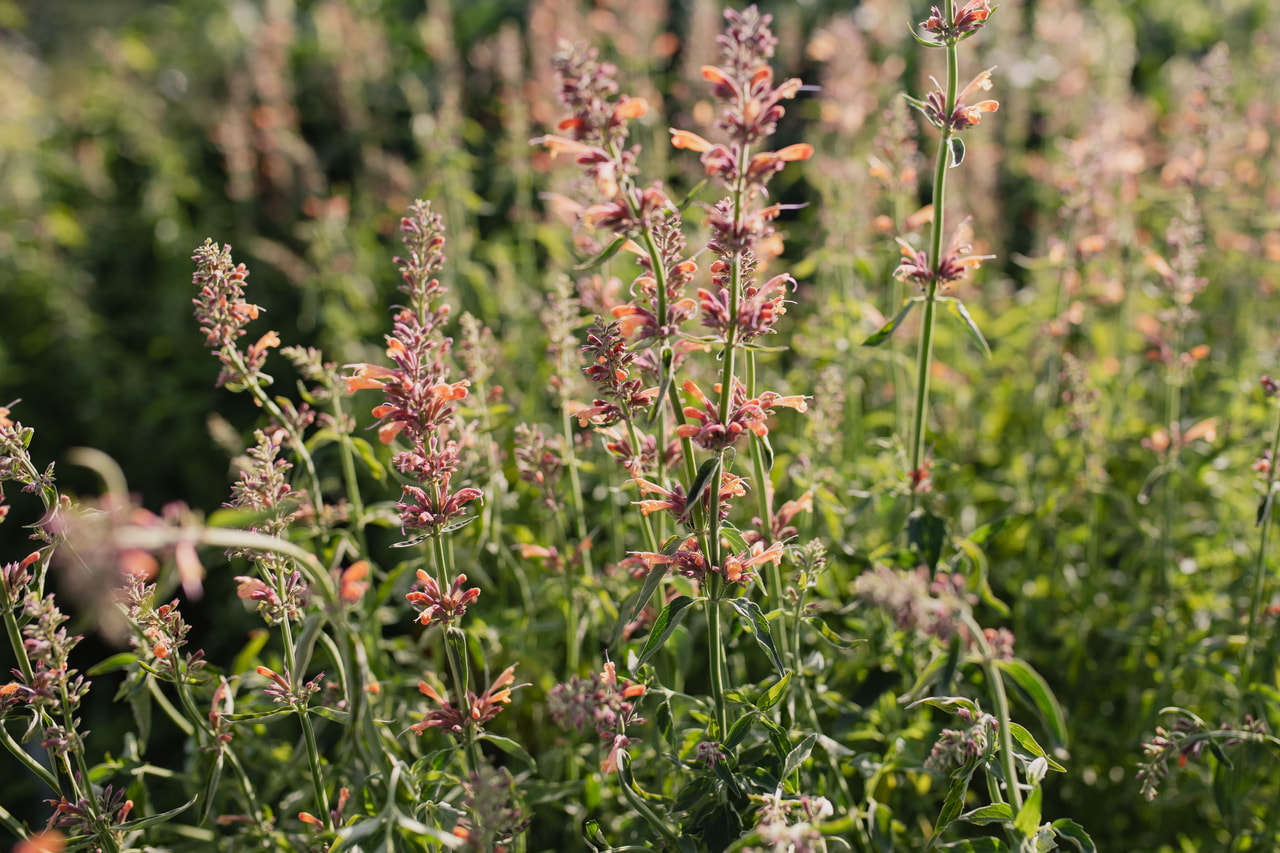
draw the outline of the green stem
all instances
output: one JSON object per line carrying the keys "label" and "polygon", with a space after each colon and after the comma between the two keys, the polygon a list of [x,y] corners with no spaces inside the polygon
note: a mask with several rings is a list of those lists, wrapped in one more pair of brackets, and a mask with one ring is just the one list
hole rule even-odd
{"label": "green stem", "polygon": [[[1249,623],[1247,629],[1242,675],[1246,689],[1252,680],[1252,671],[1255,649],[1257,625],[1260,621],[1267,570],[1267,549],[1273,511],[1272,507],[1267,504],[1261,523],[1259,543],[1255,566],[1255,574]],[[1271,465],[1268,471],[1263,501],[1270,502],[1273,496],[1276,477],[1277,460],[1280,456],[1280,405],[1276,405],[1276,422],[1271,449]]]}
{"label": "green stem", "polygon": [[[340,441],[342,465],[348,500],[352,508],[352,522],[361,557],[367,557],[369,552],[365,529],[364,507],[355,467],[350,435],[344,432]],[[344,423],[344,413],[341,401],[341,388],[336,387],[331,390],[335,423],[342,427]]]}
{"label": "green stem", "polygon": [[[923,320],[917,360],[916,406],[914,412],[911,451],[911,472],[913,477],[921,476],[921,466],[924,454],[929,388],[938,284],[936,273],[941,265],[943,235],[945,223],[944,209],[946,176],[952,130],[948,123],[941,131],[941,139],[936,158],[932,202],[933,214],[929,258],[935,272],[926,289]],[[958,67],[956,42],[946,44],[947,60],[947,89],[944,115],[947,122],[956,106],[958,81]],[[951,20],[953,15],[953,1],[945,0],[944,20]],[[913,489],[911,501],[914,508],[918,494]]]}
{"label": "green stem", "polygon": [[708,577],[709,596],[706,602],[707,635],[712,702],[714,706],[715,720],[718,728],[717,739],[722,740],[728,735],[728,713],[725,683],[726,656],[722,638],[720,601],[723,596],[723,581],[718,574],[713,574]]}
{"label": "green stem", "polygon": [[981,653],[984,674],[990,685],[996,705],[999,724],[1000,746],[1002,765],[1006,779],[1006,786],[1015,816],[1019,813],[1024,803],[1019,785],[1013,746],[1010,711],[1002,674],[995,665],[994,655],[982,629],[970,614],[965,614],[964,620]]}
{"label": "green stem", "polygon": [[[299,717],[303,732],[309,760],[316,803],[325,826],[326,830],[332,831],[332,819],[330,813],[327,793],[321,773],[319,753],[311,724],[305,705],[293,703],[293,709]],[[297,672],[295,648],[291,625],[288,616],[282,613],[281,626],[285,649],[285,663],[290,682],[290,692],[295,694],[302,679],[302,674]],[[281,602],[286,601],[284,571],[276,571],[277,596]]]}
{"label": "green stem", "polygon": [[63,796],[61,786],[56,776],[33,759],[9,733],[5,727],[0,722],[0,740],[9,751],[18,760],[31,772],[39,778],[49,788],[60,796]]}
{"label": "green stem", "polygon": [[679,839],[666,824],[644,801],[635,790],[630,767],[630,758],[624,750],[620,750],[618,754],[617,773],[622,793],[632,808],[645,819],[648,824],[660,834],[673,851],[679,849]]}

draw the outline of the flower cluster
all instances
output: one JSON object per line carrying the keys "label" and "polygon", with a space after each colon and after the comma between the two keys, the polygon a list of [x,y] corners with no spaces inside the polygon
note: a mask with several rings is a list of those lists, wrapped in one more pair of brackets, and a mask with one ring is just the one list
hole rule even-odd
{"label": "flower cluster", "polygon": [[267,351],[281,343],[277,333],[269,330],[243,352],[238,347],[237,340],[246,334],[245,325],[258,318],[262,308],[245,300],[244,283],[249,273],[243,264],[233,265],[230,245],[219,246],[210,239],[195,251],[192,259],[197,265],[192,281],[199,293],[193,300],[196,316],[206,339],[206,345],[214,349],[222,365],[217,381],[218,388],[226,385],[242,388],[261,379]]}
{"label": "flower cluster", "polygon": [[932,573],[923,565],[912,571],[899,571],[881,565],[860,575],[854,583],[857,595],[890,615],[900,629],[936,637],[945,642],[961,629],[959,617],[961,608],[976,602],[976,597],[965,591],[966,580],[962,575],[943,572]]}
{"label": "flower cluster", "polygon": [[514,664],[505,670],[478,696],[469,689],[466,693],[466,705],[460,708],[448,702],[444,695],[425,680],[419,682],[418,687],[420,693],[438,704],[438,708],[428,711],[419,722],[411,725],[410,729],[420,736],[430,728],[438,728],[461,740],[468,725],[479,728],[496,717],[511,700],[511,692],[520,685],[515,685]]}
{"label": "flower cluster", "polygon": [[[1199,758],[1210,741],[1218,741],[1218,746],[1228,748],[1238,745],[1242,742],[1240,737],[1225,736],[1213,731],[1203,720],[1180,712],[1175,719],[1171,730],[1157,726],[1151,739],[1142,744],[1144,759],[1138,766],[1137,777],[1141,783],[1141,793],[1146,800],[1151,801],[1158,795],[1160,784],[1168,773],[1168,762],[1176,759],[1177,767],[1185,767],[1188,761]],[[1242,731],[1254,735],[1267,733],[1265,721],[1246,716]],[[1224,722],[1218,732],[1233,730]]]}
{"label": "flower cluster", "polygon": [[714,565],[706,558],[696,537],[690,535],[681,541],[673,548],[668,548],[661,552],[633,552],[629,555],[638,561],[648,570],[661,566],[670,566],[674,573],[702,582],[712,573],[719,575],[728,584],[746,583],[754,578],[753,567],[766,563],[780,564],[784,554],[784,543],[776,542],[766,547],[760,538],[745,550],[737,552],[727,551],[723,554],[722,565]]}
{"label": "flower cluster", "polygon": [[944,20],[943,14],[936,5],[932,7],[930,17],[920,24],[925,29],[940,36],[944,43],[957,41],[970,36],[984,26],[992,11],[989,0],[969,0],[962,5],[958,4],[950,21]]}
{"label": "flower cluster", "polygon": [[943,772],[956,768],[990,755],[997,749],[999,721],[993,716],[980,711],[976,715],[965,708],[959,708],[956,715],[969,725],[963,729],[943,729],[931,750],[925,764],[926,768]]}
{"label": "flower cluster", "polygon": [[294,622],[301,621],[309,595],[309,588],[299,571],[295,570],[286,572],[282,572],[279,590],[260,579],[247,576],[238,576],[234,579],[238,582],[237,593],[238,598],[256,603],[258,611],[268,625],[276,625],[286,620]]}
{"label": "flower cluster", "polygon": [[69,830],[75,835],[96,835],[99,831],[98,821],[94,814],[101,815],[111,826],[117,826],[126,822],[134,806],[134,802],[126,797],[126,789],[107,784],[96,797],[97,801],[96,806],[87,797],[81,797],[74,804],[63,798],[45,801],[55,808],[49,823],[49,829],[56,827]]}
{"label": "flower cluster", "polygon": [[811,798],[803,795],[797,800],[783,799],[779,796],[765,794],[760,797],[761,804],[755,831],[768,848],[752,847],[745,849],[754,853],[763,853],[766,849],[771,853],[818,853],[827,849],[822,832],[813,824],[834,816],[834,806],[824,797]]}
{"label": "flower cluster", "polygon": [[483,763],[477,768],[469,771],[464,785],[465,805],[470,816],[459,823],[465,823],[466,839],[474,850],[506,851],[514,838],[528,828],[532,820],[513,801],[516,789],[515,781],[508,770]]}
{"label": "flower cluster", "polygon": [[480,596],[480,589],[464,587],[468,577],[464,574],[457,574],[447,591],[442,590],[439,583],[425,571],[419,569],[417,576],[420,589],[416,587],[406,595],[406,599],[420,610],[417,621],[426,626],[434,624],[446,626],[466,613],[467,607]]}
{"label": "flower cluster", "polygon": [[[806,397],[795,395],[786,397],[770,390],[748,400],[745,387],[735,379],[730,397],[729,417],[721,423],[719,404],[707,397],[692,380],[687,380],[682,387],[701,405],[685,407],[684,413],[691,421],[678,427],[677,436],[690,438],[701,449],[716,452],[732,446],[744,432],[749,431],[762,438],[768,435],[767,419],[774,408],[790,408],[803,413],[807,408]],[[717,384],[714,389],[719,394],[722,387]]]}
{"label": "flower cluster", "polygon": [[83,637],[68,635],[64,624],[68,618],[57,606],[52,595],[40,598],[28,592],[23,615],[29,621],[22,627],[23,649],[31,664],[32,675],[7,692],[19,697],[34,710],[43,711],[46,724],[42,746],[60,756],[79,749],[87,732],[79,730],[79,720],[72,717],[89,689],[89,682],[74,668],[69,665],[71,651]]}
{"label": "flower cluster", "polygon": [[371,411],[379,423],[379,438],[388,444],[402,435],[410,446],[392,459],[395,467],[418,484],[404,484],[401,501],[397,505],[403,530],[420,529],[437,536],[449,523],[465,513],[465,505],[484,496],[474,487],[451,491],[451,480],[459,465],[459,446],[447,436],[453,425],[459,401],[467,397],[470,380],[449,381],[448,368],[452,340],[440,333],[449,313],[448,305],[433,305],[445,291],[435,275],[445,264],[443,218],[431,211],[429,203],[417,201],[399,223],[408,259],[395,258],[403,279],[399,289],[408,296],[408,306],[398,310],[391,335],[387,336],[386,354],[395,367],[357,363],[347,381],[348,394],[367,388],[382,391],[383,402]]}
{"label": "flower cluster", "polygon": [[971,271],[980,267],[983,261],[993,259],[994,255],[973,255],[971,230],[967,217],[956,229],[948,246],[936,267],[931,264],[926,251],[916,249],[904,240],[898,237],[902,258],[893,275],[901,281],[914,283],[924,287],[931,282],[937,282],[944,290],[955,282],[965,279]]}
{"label": "flower cluster", "polygon": [[585,369],[585,373],[595,386],[599,396],[591,405],[574,412],[581,426],[589,424],[607,426],[619,420],[630,420],[637,412],[642,412],[652,404],[657,394],[657,388],[646,388],[643,378],[632,375],[637,355],[628,348],[617,321],[605,324],[599,317],[588,332],[587,343],[581,348],[591,362]]}
{"label": "flower cluster", "polygon": [[289,669],[285,669],[282,675],[265,666],[259,665],[256,669],[257,674],[268,679],[270,683],[264,689],[264,693],[272,699],[275,704],[287,704],[297,709],[306,706],[314,695],[320,691],[324,673],[320,672],[311,680],[294,689]]}
{"label": "flower cluster", "polygon": [[[179,672],[179,653],[186,644],[186,638],[190,628],[179,612],[177,599],[156,608],[153,603],[156,587],[135,576],[129,578],[124,589],[125,602],[130,621],[141,630],[141,636],[131,637],[134,647],[147,654],[155,661],[168,661],[175,672]],[[187,655],[185,659],[185,671],[190,672],[203,667],[203,650],[198,650]]]}
{"label": "flower cluster", "polygon": [[574,675],[569,681],[556,685],[549,693],[547,699],[548,710],[553,720],[562,728],[582,733],[593,727],[610,746],[602,765],[602,773],[616,772],[620,751],[634,741],[626,735],[627,727],[642,724],[645,720],[638,715],[636,701],[646,693],[646,686],[617,676],[615,663],[607,662],[600,673],[592,673],[587,680]]}

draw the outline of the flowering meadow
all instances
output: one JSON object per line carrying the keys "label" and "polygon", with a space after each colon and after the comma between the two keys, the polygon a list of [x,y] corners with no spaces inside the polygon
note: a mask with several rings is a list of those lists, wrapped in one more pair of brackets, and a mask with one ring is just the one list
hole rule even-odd
{"label": "flowering meadow", "polygon": [[0,0],[0,743],[0,849],[19,851],[843,851],[1260,851],[1280,849],[1280,556],[1272,534],[1280,424],[1280,21],[1268,0],[944,0],[938,3],[615,0],[264,0],[29,4]]}

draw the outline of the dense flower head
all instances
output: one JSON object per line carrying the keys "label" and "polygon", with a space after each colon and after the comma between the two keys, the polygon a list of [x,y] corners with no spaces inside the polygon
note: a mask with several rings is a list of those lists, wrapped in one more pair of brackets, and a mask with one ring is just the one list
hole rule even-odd
{"label": "dense flower head", "polygon": [[[157,585],[148,583],[137,577],[131,577],[126,584],[124,591],[124,599],[130,621],[140,630],[140,636],[131,637],[131,644],[141,652],[151,657],[153,663],[168,661],[177,670],[178,654],[186,644],[186,639],[190,627],[181,616],[177,599],[158,606],[153,603]],[[185,657],[188,670],[199,669],[203,664],[203,652],[197,652]]]}
{"label": "dense flower head", "polygon": [[[684,413],[690,421],[677,427],[677,436],[689,438],[702,449],[717,452],[733,445],[743,433],[749,431],[762,438],[768,435],[767,418],[775,408],[790,408],[803,412],[808,408],[804,396],[784,396],[772,391],[766,391],[753,398],[747,398],[745,386],[735,378],[730,396],[729,414],[726,421],[721,422],[718,402],[711,399],[690,379],[682,387],[700,405],[685,407]],[[714,391],[721,393],[718,383]]]}
{"label": "dense flower head", "polygon": [[931,7],[930,17],[921,23],[922,27],[942,37],[944,41],[951,41],[975,32],[983,27],[993,10],[988,0],[968,0],[962,4],[957,3],[950,21],[944,20],[944,16],[937,6]]}
{"label": "dense flower head", "polygon": [[936,268],[931,266],[927,252],[916,249],[899,237],[902,258],[894,274],[900,280],[926,286],[930,281],[935,281],[945,288],[957,281],[965,279],[972,270],[980,268],[983,261],[993,259],[995,255],[975,255],[971,244],[972,231],[969,225],[970,218],[966,218],[956,229],[949,244]]}
{"label": "dense flower head", "polygon": [[980,123],[983,114],[998,111],[999,102],[991,98],[970,102],[970,96],[982,91],[988,91],[992,88],[991,74],[994,69],[988,69],[976,76],[958,95],[955,103],[950,112],[946,111],[947,97],[940,83],[933,77],[934,89],[927,93],[923,101],[910,100],[936,128],[957,131],[968,129]]}
{"label": "dense flower head", "polygon": [[646,388],[643,378],[633,375],[636,354],[628,349],[619,321],[607,323],[597,316],[595,324],[588,330],[587,343],[581,348],[590,361],[584,371],[595,386],[599,396],[590,406],[582,408],[574,413],[583,427],[590,423],[599,426],[607,426],[621,419],[628,419],[648,408],[653,402],[657,393],[657,388]]}
{"label": "dense flower head", "polygon": [[[775,324],[786,312],[786,293],[796,287],[795,279],[788,274],[780,274],[772,277],[762,285],[757,285],[750,273],[744,273],[741,294],[735,318],[729,304],[730,291],[725,280],[729,272],[729,265],[721,259],[711,265],[713,286],[718,285],[718,290],[698,289],[698,296],[701,303],[702,323],[722,336],[728,335],[732,323],[736,329],[734,339],[745,344],[763,335],[775,333]],[[749,255],[743,265],[744,271],[754,269],[754,257]]]}
{"label": "dense flower head", "polygon": [[236,341],[246,333],[245,326],[260,315],[261,307],[245,301],[244,283],[249,273],[243,264],[233,265],[230,245],[220,246],[209,239],[192,255],[197,267],[192,282],[199,292],[193,300],[197,319],[206,338],[206,345],[216,350],[222,366],[217,382],[218,387],[229,384],[242,385],[259,380],[269,348],[281,345],[277,332],[268,331],[241,354]]}
{"label": "dense flower head", "polygon": [[925,763],[925,768],[942,772],[947,772],[989,755],[997,748],[998,740],[997,733],[999,722],[993,715],[980,712],[975,716],[965,708],[959,711],[962,720],[971,723],[965,729],[942,729]]}
{"label": "dense flower head", "polygon": [[401,238],[408,258],[395,257],[394,261],[401,273],[402,281],[398,288],[409,296],[411,308],[421,317],[425,315],[432,301],[444,292],[444,288],[434,276],[443,266],[446,258],[443,252],[445,242],[443,216],[431,210],[430,201],[415,200],[400,221]]}
{"label": "dense flower head", "polygon": [[642,723],[643,719],[636,715],[636,701],[646,693],[646,686],[618,676],[612,664],[607,664],[602,672],[592,672],[587,679],[574,675],[569,681],[555,685],[547,695],[547,708],[552,719],[563,729],[583,733],[593,728],[603,737],[609,738],[629,725]]}
{"label": "dense flower head", "polygon": [[458,574],[453,580],[448,591],[443,590],[437,580],[424,571],[417,571],[418,587],[406,594],[406,599],[419,610],[417,621],[426,627],[435,624],[446,626],[466,613],[467,608],[480,596],[480,589],[466,587],[467,578],[466,574]]}
{"label": "dense flower head", "polygon": [[410,726],[410,730],[421,736],[429,728],[438,728],[462,740],[468,726],[479,729],[498,715],[506,704],[510,704],[512,691],[521,685],[515,685],[514,664],[499,674],[484,692],[478,696],[468,689],[466,705],[460,708],[452,704],[434,687],[425,680],[419,682],[418,688],[420,693],[435,702],[439,707],[426,712],[420,721]]}
{"label": "dense flower head", "polygon": [[[670,489],[637,476],[634,480],[642,499],[635,503],[646,516],[654,512],[665,512],[678,522],[685,523],[689,521],[690,506],[683,486],[675,482]],[[728,518],[730,500],[746,495],[747,487],[744,479],[725,470],[721,476],[721,481],[717,496],[719,513],[722,519]],[[699,505],[709,511],[711,496],[709,488],[700,496]]]}
{"label": "dense flower head", "polygon": [[[684,257],[686,242],[679,213],[672,210],[651,220],[649,232],[660,259],[660,269],[655,271],[652,257],[630,241],[625,247],[637,254],[637,264],[642,270],[632,284],[633,300],[611,308],[611,314],[618,319],[622,336],[630,340],[638,341],[650,338],[669,339],[678,334],[680,327],[697,313],[697,302],[684,296],[684,289],[697,271],[697,263]],[[661,321],[657,315],[665,304],[666,317]],[[659,286],[665,291],[660,297]]]}

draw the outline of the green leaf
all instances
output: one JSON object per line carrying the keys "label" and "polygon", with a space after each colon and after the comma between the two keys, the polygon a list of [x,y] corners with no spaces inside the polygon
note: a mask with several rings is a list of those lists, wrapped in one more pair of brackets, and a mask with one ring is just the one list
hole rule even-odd
{"label": "green leaf", "polygon": [[951,297],[943,297],[940,301],[945,301],[949,312],[959,320],[977,344],[987,358],[991,358],[991,351],[985,338],[965,306],[959,299]]}
{"label": "green leaf", "polygon": [[782,775],[783,782],[799,769],[810,755],[817,738],[816,734],[809,734],[799,744],[788,752],[784,764]]}
{"label": "green leaf", "polygon": [[493,744],[503,751],[525,762],[536,772],[536,762],[527,750],[515,740],[487,732],[480,734],[478,740],[483,740]]}
{"label": "green leaf", "polygon": [[758,604],[746,598],[729,599],[729,602],[742,617],[746,626],[752,631],[758,644],[768,655],[780,675],[786,675],[786,670],[774,644],[769,624]]}
{"label": "green leaf", "polygon": [[907,526],[908,542],[918,553],[920,562],[932,571],[937,566],[946,537],[946,523],[944,519],[926,510],[920,509],[910,515]]}
{"label": "green leaf", "polygon": [[296,712],[290,707],[284,706],[268,710],[255,712],[228,714],[224,714],[222,718],[233,724],[248,723],[262,723],[269,722],[289,716]]}
{"label": "green leaf", "polygon": [[724,740],[723,744],[726,749],[732,749],[742,742],[750,731],[757,712],[753,710],[744,714],[736,721],[731,725],[727,736]]}
{"label": "green leaf", "polygon": [[[721,456],[717,455],[706,459],[699,468],[693,482],[690,486],[685,506],[693,507],[700,501],[704,493],[711,485],[718,471]],[[713,507],[715,503],[713,499],[712,503]]]}
{"label": "green leaf", "polygon": [[932,849],[948,827],[962,813],[968,788],[976,763],[972,762],[962,772],[958,772],[952,782],[934,827],[934,831],[925,850]]}
{"label": "green leaf", "polygon": [[349,712],[336,709],[325,706],[314,706],[306,708],[309,715],[320,717],[331,721],[345,724],[349,722],[351,716]]}
{"label": "green leaf", "polygon": [[211,807],[221,779],[221,772],[225,754],[220,748],[216,753],[210,771],[209,777],[205,785],[204,804],[201,816],[201,824],[209,818]]}
{"label": "green leaf", "polygon": [[166,822],[192,806],[199,798],[198,793],[182,805],[162,813],[140,818],[116,825],[112,830],[119,832],[129,832],[146,828]]}
{"label": "green leaf", "polygon": [[805,620],[809,625],[817,630],[820,636],[836,648],[843,650],[851,650],[866,642],[866,639],[848,639],[838,634],[825,623],[820,617],[812,616]]}
{"label": "green leaf", "polygon": [[750,546],[745,539],[740,531],[735,527],[726,523],[720,529],[721,536],[728,541],[731,548],[735,553],[750,552]]}
{"label": "green leaf", "polygon": [[952,851],[959,853],[1007,853],[1008,847],[999,839],[987,837],[988,838],[966,839],[939,845],[937,849]]}
{"label": "green leaf", "polygon": [[1013,738],[1028,752],[1035,757],[1041,757],[1045,759],[1051,769],[1060,772],[1066,772],[1065,768],[1048,755],[1036,741],[1029,731],[1019,724],[1010,722],[1010,732]]}
{"label": "green leaf", "polygon": [[[1032,839],[1036,836],[1040,823],[1042,808],[1043,787],[1036,787],[1026,799],[1014,820],[1014,828],[1026,838]],[[1010,780],[1010,784],[1017,783]]]}
{"label": "green leaf", "polygon": [[461,682],[460,689],[464,689],[469,683],[469,658],[467,652],[467,636],[463,631],[455,626],[449,626],[445,632],[445,639],[448,646],[448,654],[452,656],[458,668],[457,675]]}
{"label": "green leaf", "polygon": [[973,701],[964,697],[952,696],[945,697],[927,697],[911,703],[907,708],[911,709],[922,704],[930,705],[953,714],[962,708],[973,714],[978,714],[978,707]]}
{"label": "green leaf", "polygon": [[86,676],[95,677],[110,672],[127,667],[138,660],[136,653],[121,652],[106,658],[86,671]]}
{"label": "green leaf", "polygon": [[1003,672],[1007,673],[1018,687],[1024,692],[1058,744],[1065,745],[1069,738],[1062,709],[1045,680],[1024,660],[1017,658],[1010,661],[996,661],[996,666]]}
{"label": "green leaf", "polygon": [[766,711],[778,704],[788,691],[792,678],[792,672],[787,672],[782,678],[766,691],[756,703],[755,707],[760,711]]}
{"label": "green leaf", "polygon": [[638,597],[628,617],[624,620],[620,620],[618,636],[621,637],[621,629],[635,620],[659,587],[668,570],[666,565],[658,565],[649,571]]}
{"label": "green leaf", "polygon": [[1014,817],[1011,805],[1005,803],[992,803],[961,815],[960,819],[976,825],[984,825],[1012,821]]}
{"label": "green leaf", "polygon": [[365,465],[376,481],[381,482],[386,478],[386,469],[377,459],[372,445],[366,440],[360,437],[354,436],[348,438],[357,455]]}
{"label": "green leaf", "polygon": [[641,653],[631,670],[634,673],[652,657],[667,641],[686,615],[689,608],[696,600],[688,596],[679,596],[664,607],[655,621]]}
{"label": "green leaf", "polygon": [[912,297],[904,302],[897,314],[863,342],[862,346],[876,347],[888,340],[902,323],[914,307],[920,301],[920,297]]}
{"label": "green leaf", "polygon": [[708,183],[708,179],[704,178],[695,185],[689,192],[685,199],[677,204],[677,209],[682,213],[691,205],[698,194]]}
{"label": "green leaf", "polygon": [[952,136],[949,140],[949,168],[955,168],[961,165],[965,156],[965,147],[962,139],[958,136]]}
{"label": "green leaf", "polygon": [[625,243],[627,238],[624,236],[618,236],[613,242],[599,253],[586,260],[574,265],[573,269],[577,271],[583,271],[591,269],[604,263],[613,257],[622,247]]}
{"label": "green leaf", "polygon": [[652,428],[663,409],[674,374],[673,366],[674,360],[674,353],[669,345],[664,344],[659,354],[660,376],[658,391],[648,416],[646,426]]}
{"label": "green leaf", "polygon": [[1081,853],[1097,853],[1097,849],[1089,835],[1081,825],[1072,820],[1063,818],[1052,822],[1052,826],[1059,839],[1068,841],[1073,848]]}
{"label": "green leaf", "polygon": [[960,539],[955,542],[955,546],[970,562],[976,568],[976,587],[981,599],[1003,617],[1007,617],[1011,614],[1008,606],[1002,601],[996,597],[989,584],[989,562],[980,546],[971,539]]}

